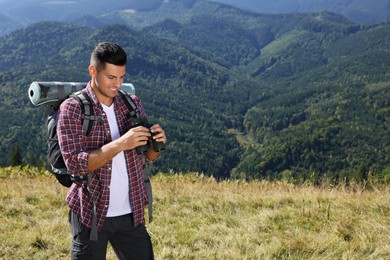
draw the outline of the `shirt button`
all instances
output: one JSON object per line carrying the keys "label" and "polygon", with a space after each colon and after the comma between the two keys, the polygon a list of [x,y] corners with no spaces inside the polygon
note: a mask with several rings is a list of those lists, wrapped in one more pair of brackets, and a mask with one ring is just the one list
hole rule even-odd
{"label": "shirt button", "polygon": [[105,205],[105,208],[108,208],[108,205]]}

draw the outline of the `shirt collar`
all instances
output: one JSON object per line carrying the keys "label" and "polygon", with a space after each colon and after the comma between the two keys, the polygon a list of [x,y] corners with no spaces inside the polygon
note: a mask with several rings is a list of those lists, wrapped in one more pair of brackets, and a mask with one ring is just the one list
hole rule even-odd
{"label": "shirt collar", "polygon": [[[92,100],[92,101],[96,106],[101,107],[102,107],[100,102],[96,96],[93,90],[92,91],[91,82],[89,81],[85,89],[86,89],[86,91],[88,95]],[[115,97],[113,102],[116,103],[118,99]],[[118,93],[117,97],[119,95]]]}

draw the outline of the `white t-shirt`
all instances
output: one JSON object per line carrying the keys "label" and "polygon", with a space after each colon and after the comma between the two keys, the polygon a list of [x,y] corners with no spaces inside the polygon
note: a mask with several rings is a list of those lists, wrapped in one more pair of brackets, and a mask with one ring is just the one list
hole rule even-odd
{"label": "white t-shirt", "polygon": [[[121,152],[112,159],[112,167],[110,187],[110,195],[109,206],[107,214],[107,217],[112,217],[124,215],[132,212],[129,199],[129,183],[127,170],[125,158],[123,152]],[[109,107],[102,104],[103,109],[106,114],[109,123],[112,140],[119,139],[120,135],[116,118],[114,110],[114,103]]]}

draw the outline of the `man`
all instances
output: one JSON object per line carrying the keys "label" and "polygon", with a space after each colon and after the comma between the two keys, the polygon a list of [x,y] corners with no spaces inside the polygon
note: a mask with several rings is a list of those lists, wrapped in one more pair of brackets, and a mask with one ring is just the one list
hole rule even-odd
{"label": "man", "polygon": [[[57,125],[57,131],[60,147],[69,172],[82,181],[75,181],[68,191],[66,201],[70,208],[70,221],[72,228],[72,244],[71,253],[72,259],[105,259],[108,241],[110,243],[119,259],[154,259],[151,240],[144,224],[144,209],[147,204],[147,196],[143,176],[143,163],[144,159],[151,162],[159,157],[160,153],[153,150],[151,146],[150,137],[159,142],[166,143],[167,139],[164,131],[158,124],[154,125],[149,129],[143,126],[131,127],[132,118],[123,100],[118,93],[126,73],[127,55],[121,47],[112,43],[104,42],[98,44],[93,51],[88,69],[91,79],[84,91],[88,94],[95,114],[103,120],[93,121],[92,131],[87,137],[82,125],[82,112],[80,104],[74,99],[70,98],[63,102],[59,111]],[[142,117],[146,117],[146,113],[138,97],[131,95]],[[96,241],[89,239],[93,229],[94,214],[98,232]],[[149,143],[149,148],[145,154],[138,155],[135,148]],[[90,181],[83,177],[92,177]]]}

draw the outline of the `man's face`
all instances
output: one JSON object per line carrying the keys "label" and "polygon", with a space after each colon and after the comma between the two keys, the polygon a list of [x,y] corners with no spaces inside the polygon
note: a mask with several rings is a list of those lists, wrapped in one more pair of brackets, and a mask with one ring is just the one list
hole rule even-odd
{"label": "man's face", "polygon": [[126,72],[126,66],[117,66],[112,64],[106,63],[105,67],[99,71],[97,70],[95,66],[89,66],[89,72],[91,76],[91,86],[95,94],[100,102],[108,106],[112,105],[113,99],[117,94],[123,82]]}

